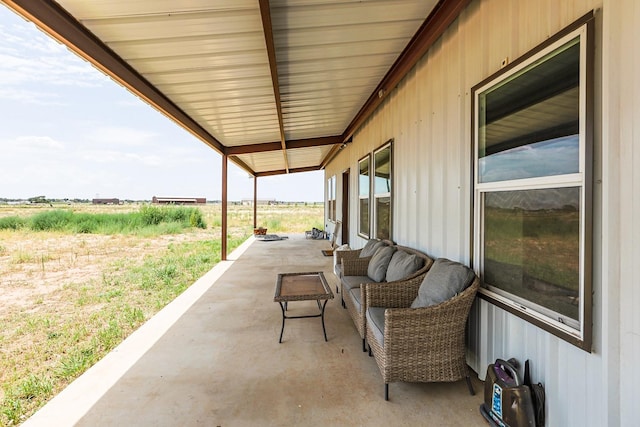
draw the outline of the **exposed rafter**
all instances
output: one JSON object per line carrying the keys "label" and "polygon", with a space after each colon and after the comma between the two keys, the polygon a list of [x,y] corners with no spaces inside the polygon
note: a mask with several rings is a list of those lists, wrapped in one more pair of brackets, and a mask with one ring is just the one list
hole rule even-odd
{"label": "exposed rafter", "polygon": [[[228,155],[238,155],[247,154],[270,151],[274,151],[282,149],[282,144],[279,142],[272,142],[266,143],[227,147],[224,152]],[[285,149],[291,149],[338,144],[342,144],[342,137],[339,135],[334,136],[294,140],[286,141],[285,145]]]}
{"label": "exposed rafter", "polygon": [[236,164],[238,166],[242,169],[243,169],[247,172],[252,176],[256,177],[256,172],[240,159],[236,156],[234,156],[228,155],[229,160]]}
{"label": "exposed rafter", "polygon": [[282,149],[282,142],[271,142],[269,143],[262,143],[258,144],[244,145],[228,147],[225,150],[226,154],[232,156],[246,154],[257,153],[269,151],[274,151]]}
{"label": "exposed rafter", "polygon": [[345,130],[342,136],[344,142],[350,139],[358,128],[365,122],[388,95],[400,82],[454,21],[471,0],[441,0],[426,19],[393,65]]}
{"label": "exposed rafter", "polygon": [[333,147],[325,157],[320,166],[320,169],[324,169],[335,156],[339,153],[341,148],[342,148],[342,145],[338,146]]}
{"label": "exposed rafter", "polygon": [[289,166],[288,157],[286,149],[286,139],[285,135],[281,101],[275,47],[271,19],[271,14],[269,0],[259,0],[260,10],[263,26],[265,40],[269,62],[272,82],[275,100],[280,132],[281,146],[283,153],[285,168],[285,173],[289,173]]}
{"label": "exposed rafter", "polygon": [[268,176],[281,175],[287,173],[294,173],[307,172],[316,171],[320,169],[319,167],[306,167],[304,168],[293,168],[286,172],[284,170],[280,170],[268,171],[256,173],[255,177],[261,177]]}
{"label": "exposed rafter", "polygon": [[286,145],[288,149],[303,148],[328,145],[340,144],[342,143],[342,139],[340,135],[335,135],[337,136],[332,136],[313,138],[304,139],[287,141]]}

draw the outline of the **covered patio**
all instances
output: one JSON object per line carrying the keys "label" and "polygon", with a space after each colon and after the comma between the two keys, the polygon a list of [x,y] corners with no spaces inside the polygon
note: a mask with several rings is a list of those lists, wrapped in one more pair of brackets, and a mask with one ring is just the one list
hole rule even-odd
{"label": "covered patio", "polygon": [[[325,316],[328,342],[324,342],[320,319],[287,320],[282,344],[278,344],[281,321],[280,307],[273,300],[276,277],[279,272],[323,271],[334,291],[337,278],[332,272],[332,258],[323,256],[320,251],[328,246],[326,241],[305,239],[303,235],[291,235],[287,240],[266,242],[250,239],[131,336],[111,353],[68,387],[26,422],[25,426],[74,425],[83,426],[116,425],[208,425],[212,426],[295,425],[426,425],[477,426],[487,425],[477,411],[482,399],[482,383],[474,376],[475,397],[469,395],[465,382],[420,384],[394,383],[390,385],[390,402],[384,401],[382,380],[374,359],[361,351],[360,339],[346,311],[340,307],[339,294],[327,304]],[[314,311],[315,302],[290,303],[291,313]]]}
{"label": "covered patio", "polygon": [[[330,233],[342,223],[338,241],[359,249],[373,236],[471,266],[485,282],[469,316],[466,361],[481,378],[495,358],[531,360],[534,381],[542,381],[546,391],[546,426],[636,425],[639,415],[640,293],[635,283],[639,253],[640,80],[640,3],[633,0],[582,0],[559,2],[544,0],[222,0],[218,1],[2,0],[3,2],[222,155],[222,236],[226,236],[227,168],[230,161],[253,177],[255,207],[258,177],[323,170],[325,181],[325,225]],[[333,282],[330,259],[320,256],[321,243],[292,237],[289,241],[248,243],[135,335],[29,421],[28,425],[78,424],[289,425],[309,424],[483,425],[477,410],[483,396],[468,397],[465,384],[391,384],[391,402],[384,402],[382,381],[374,361],[360,351],[359,338],[336,298],[328,303],[326,344],[317,318],[290,323],[279,346],[280,309],[272,300],[277,272],[322,269]],[[569,169],[539,172],[535,167],[556,164],[556,153],[486,166],[489,156],[531,152],[568,137],[573,148],[566,151]],[[557,221],[515,236],[523,211],[573,215],[575,226],[559,226]],[[536,252],[551,272],[572,269],[566,278],[508,273],[529,266]],[[503,233],[495,248],[519,248],[521,255],[490,253],[486,230]],[[512,212],[516,227],[485,220],[502,212]],[[501,165],[518,171],[523,164],[536,173],[501,176]],[[485,266],[494,261],[498,274],[487,280]],[[547,204],[562,192],[571,203]],[[222,260],[226,260],[226,238],[222,239]],[[507,287],[491,290],[491,280]],[[562,308],[546,302],[559,298]],[[483,178],[478,170],[496,174]]]}

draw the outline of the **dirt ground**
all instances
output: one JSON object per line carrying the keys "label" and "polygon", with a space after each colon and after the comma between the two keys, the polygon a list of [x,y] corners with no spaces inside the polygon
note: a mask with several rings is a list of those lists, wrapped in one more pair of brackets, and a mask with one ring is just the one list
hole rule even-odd
{"label": "dirt ground", "polygon": [[[200,240],[213,237],[210,230],[198,230],[183,234],[152,237],[91,235],[67,235],[62,238],[57,233],[7,232],[0,232],[0,318],[20,310],[43,308],[53,302],[48,296],[69,283],[84,283],[94,280],[100,280],[105,268],[121,259],[134,260],[143,260],[146,256],[158,254],[166,250],[169,243]],[[64,310],[65,301],[54,301],[59,310]]]}

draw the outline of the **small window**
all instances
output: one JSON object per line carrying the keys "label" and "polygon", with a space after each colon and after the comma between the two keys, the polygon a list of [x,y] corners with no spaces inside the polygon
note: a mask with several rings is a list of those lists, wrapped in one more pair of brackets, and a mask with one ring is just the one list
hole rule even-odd
{"label": "small window", "polygon": [[483,279],[482,297],[582,348],[590,351],[591,339],[591,160],[592,95],[588,84],[591,80],[592,49],[587,49],[589,23],[575,25],[500,73],[474,88],[475,194],[474,266]]}
{"label": "small window", "polygon": [[390,140],[381,148],[374,152],[374,214],[375,236],[379,239],[391,239],[392,213],[392,208],[391,204],[392,200],[392,144]]}
{"label": "small window", "polygon": [[358,232],[362,237],[369,238],[370,236],[370,186],[370,155],[368,155],[359,161],[359,167],[358,190],[359,194],[358,211]]}

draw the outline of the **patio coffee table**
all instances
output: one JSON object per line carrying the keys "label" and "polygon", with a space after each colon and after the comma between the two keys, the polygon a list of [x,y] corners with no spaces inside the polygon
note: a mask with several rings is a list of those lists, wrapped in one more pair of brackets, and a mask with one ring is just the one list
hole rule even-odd
{"label": "patio coffee table", "polygon": [[[303,273],[280,273],[277,277],[276,287],[274,301],[279,303],[281,307],[283,316],[282,325],[279,341],[281,343],[286,319],[303,318],[321,317],[323,330],[325,341],[327,341],[326,331],[324,321],[324,311],[328,300],[334,298],[334,296],[322,272],[307,272]],[[288,302],[295,301],[304,301],[307,300],[316,300],[320,313],[318,314],[298,316],[287,316]],[[323,299],[324,303],[320,304]]]}

